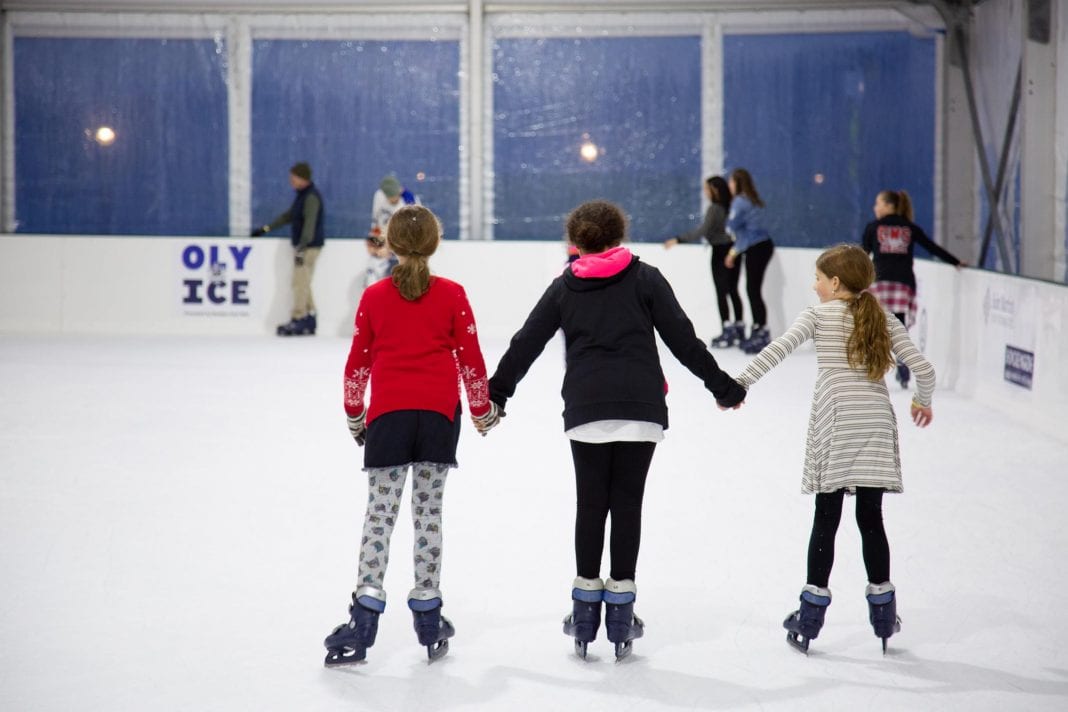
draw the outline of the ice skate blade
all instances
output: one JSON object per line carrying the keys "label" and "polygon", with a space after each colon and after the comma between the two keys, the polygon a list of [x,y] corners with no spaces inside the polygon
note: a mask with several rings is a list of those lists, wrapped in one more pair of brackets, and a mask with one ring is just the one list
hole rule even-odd
{"label": "ice skate blade", "polygon": [[449,650],[449,643],[448,639],[444,639],[433,645],[427,645],[428,663],[432,663],[446,655]]}
{"label": "ice skate blade", "polygon": [[628,641],[615,643],[615,652],[616,662],[620,662],[629,656],[632,652],[632,641]]}
{"label": "ice skate blade", "polygon": [[347,656],[344,651],[334,651],[328,652],[324,660],[324,667],[331,668],[357,665],[366,663],[366,649],[361,650],[355,650]]}
{"label": "ice skate blade", "polygon": [[575,650],[575,654],[580,658],[587,661],[587,653],[588,643],[585,641],[581,641],[576,639],[574,642]]}
{"label": "ice skate blade", "polygon": [[792,632],[787,632],[786,636],[786,640],[792,647],[808,656],[808,654],[810,639],[801,636]]}

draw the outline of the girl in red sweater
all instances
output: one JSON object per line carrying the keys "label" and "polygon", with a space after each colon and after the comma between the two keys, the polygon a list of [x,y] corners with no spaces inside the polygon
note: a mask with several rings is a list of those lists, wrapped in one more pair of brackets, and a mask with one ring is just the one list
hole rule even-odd
{"label": "girl in red sweater", "polygon": [[[473,314],[461,284],[430,274],[428,260],[440,243],[442,228],[436,216],[423,206],[411,205],[399,209],[388,222],[386,242],[399,261],[390,278],[378,281],[364,291],[356,313],[352,345],[344,371],[344,406],[352,436],[364,449],[364,468],[369,478],[369,494],[358,567],[358,586],[353,595],[349,622],[338,627],[325,639],[327,666],[360,662],[374,643],[379,615],[385,608],[384,574],[388,563],[390,538],[398,515],[408,469],[412,469],[412,514],[415,533],[414,562],[415,585],[407,597],[418,638],[432,661],[445,654],[455,628],[440,613],[443,598],[439,589],[442,546],[441,511],[448,468],[455,467],[461,412],[457,370],[465,386],[472,418],[482,435],[497,423],[502,413],[488,398],[487,379]],[[374,383],[370,404],[365,408],[364,399],[369,381]]]}

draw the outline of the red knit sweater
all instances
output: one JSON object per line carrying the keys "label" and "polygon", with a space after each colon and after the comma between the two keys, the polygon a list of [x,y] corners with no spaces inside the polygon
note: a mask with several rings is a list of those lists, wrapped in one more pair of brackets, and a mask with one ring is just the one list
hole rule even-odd
{"label": "red knit sweater", "polygon": [[483,416],[489,409],[486,371],[478,340],[474,316],[462,285],[441,277],[432,277],[428,292],[414,301],[405,300],[389,278],[378,281],[365,290],[356,312],[353,339],[344,374],[344,408],[348,415],[359,415],[364,409],[364,397],[370,380],[373,385],[366,420],[368,424],[378,415],[397,410],[427,410],[440,413],[452,420],[459,400],[458,376],[465,386],[472,416]]}

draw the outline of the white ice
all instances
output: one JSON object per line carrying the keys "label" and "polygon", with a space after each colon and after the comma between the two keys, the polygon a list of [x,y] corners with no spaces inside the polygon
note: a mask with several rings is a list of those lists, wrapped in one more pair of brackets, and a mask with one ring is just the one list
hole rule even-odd
{"label": "white ice", "polygon": [[[322,638],[347,617],[365,501],[361,453],[348,435],[341,409],[341,371],[349,343],[342,339],[5,336],[0,345],[0,710],[376,710],[1068,710],[1068,472],[1064,442],[1044,438],[949,390],[935,393],[933,426],[919,430],[906,418],[909,395],[890,384],[899,417],[906,493],[884,499],[902,626],[885,657],[866,620],[865,578],[850,501],[840,529],[827,624],[807,658],[785,645],[782,618],[797,605],[813,502],[799,493],[804,432],[816,364],[812,351],[797,353],[753,389],[743,410],[722,414],[695,378],[666,356],[672,426],[654,458],[645,505],[637,610],[648,626],[632,657],[618,664],[602,637],[582,662],[561,630],[573,575],[573,476],[560,418],[561,348],[553,342],[520,386],[502,425],[483,440],[466,426],[445,498],[444,610],[458,628],[448,657],[431,665],[415,639],[404,598],[411,585],[411,528],[400,520],[386,583],[390,602],[366,665],[324,670]],[[747,357],[736,350],[716,354],[728,372],[739,372]],[[491,369],[505,344],[483,344]]]}

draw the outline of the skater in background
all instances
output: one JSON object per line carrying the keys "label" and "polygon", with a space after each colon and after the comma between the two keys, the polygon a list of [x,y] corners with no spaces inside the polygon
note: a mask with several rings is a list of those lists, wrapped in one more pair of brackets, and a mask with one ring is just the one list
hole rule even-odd
{"label": "skater in background", "polygon": [[[744,336],[744,326],[742,304],[738,289],[740,266],[736,263],[728,268],[725,261],[733,241],[725,229],[731,203],[731,193],[727,183],[722,177],[717,175],[707,179],[704,184],[704,193],[709,202],[702,224],[693,230],[670,238],[663,243],[668,250],[680,243],[693,243],[703,239],[712,247],[711,270],[722,327],[721,335],[711,340],[711,347],[726,348],[739,344]],[[734,319],[731,319],[729,308],[733,308]]]}
{"label": "skater in background", "polygon": [[[883,190],[877,194],[873,208],[876,220],[866,225],[862,238],[863,249],[873,257],[876,276],[870,292],[908,328],[914,323],[916,310],[916,280],[914,270],[914,247],[918,243],[935,256],[960,268],[967,265],[931,240],[922,229],[915,224],[910,196],[906,191]],[[903,388],[908,388],[911,373],[905,363],[898,360],[896,378]]]}
{"label": "skater in background", "polygon": [[742,167],[731,171],[728,182],[732,200],[726,229],[735,237],[734,245],[729,249],[725,262],[727,269],[733,269],[740,258],[744,256],[747,295],[753,317],[753,325],[749,337],[741,341],[739,345],[746,353],[758,353],[768,342],[770,337],[767,325],[767,310],[762,295],[762,287],[765,273],[774,252],[774,244],[766,227],[764,215],[764,203],[749,172]]}
{"label": "skater in background", "polygon": [[889,547],[882,520],[883,492],[902,492],[902,484],[896,420],[884,378],[897,356],[916,372],[917,390],[909,410],[916,425],[926,427],[932,420],[931,400],[936,378],[932,367],[913,345],[904,326],[867,291],[874,279],[874,269],[865,252],[855,245],[840,245],[824,251],[816,261],[815,289],[821,304],[804,310],[786,333],[768,344],[735,380],[748,389],[808,339],[815,341],[818,371],[808,431],[801,491],[815,495],[815,514],[808,550],[807,580],[800,597],[800,607],[784,620],[788,641],[805,652],[821,630],[830,600],[829,579],[834,557],[834,543],[846,492],[856,495],[856,519],[860,532],[868,584],[865,592],[869,607],[869,620],[885,651],[887,638],[900,630],[894,585],[890,581]]}
{"label": "skater in background", "polygon": [[[384,578],[390,554],[390,538],[398,515],[408,469],[412,469],[412,515],[415,532],[414,587],[407,596],[419,642],[427,648],[431,661],[446,653],[455,628],[441,614],[442,503],[447,474],[455,466],[461,414],[458,373],[464,384],[471,414],[478,430],[484,434],[498,422],[501,413],[488,397],[486,374],[473,313],[461,284],[430,274],[428,260],[439,244],[442,227],[434,214],[422,206],[403,206],[389,221],[385,240],[400,261],[390,280],[382,280],[365,289],[356,311],[353,340],[344,373],[344,407],[352,437],[363,447],[369,494],[359,558],[357,588],[353,594],[349,622],[337,627],[325,640],[327,666],[363,661],[376,636],[379,615],[385,608]],[[369,381],[373,387],[369,406],[363,402]]]}
{"label": "skater in background", "polygon": [[[584,657],[601,624],[602,602],[607,605],[604,617],[608,640],[614,644],[617,659],[629,654],[632,640],[642,636],[644,625],[634,613],[636,568],[639,548],[644,487],[653,452],[668,426],[665,379],[659,361],[655,334],[659,334],[672,353],[704,383],[722,407],[738,407],[744,396],[743,389],[726,375],[698,337],[664,277],[621,245],[625,235],[625,217],[618,207],[602,200],[581,204],[567,218],[567,235],[581,255],[549,286],[511,342],[490,381],[490,397],[501,409],[550,339],[562,328],[565,340],[564,429],[571,443],[577,492],[575,539],[577,577],[572,588],[573,609],[564,622],[564,632],[575,638],[576,652]],[[610,575],[606,582],[600,577],[607,515],[611,514]]]}
{"label": "skater in background", "polygon": [[390,275],[398,259],[385,244],[384,235],[389,221],[393,214],[406,205],[416,205],[420,202],[415,195],[403,187],[395,176],[387,175],[382,180],[372,199],[371,225],[368,233],[367,242],[368,259],[364,282],[365,288],[371,284]]}
{"label": "skater in background", "polygon": [[324,209],[321,195],[312,180],[312,169],[306,162],[298,162],[290,169],[289,180],[296,195],[290,208],[270,222],[252,231],[252,237],[261,236],[284,224],[290,224],[291,242],[294,249],[294,267],[292,279],[293,303],[290,322],[277,326],[277,334],[283,336],[314,335],[317,327],[316,310],[311,288],[311,284],[317,260],[325,241],[324,230]]}

